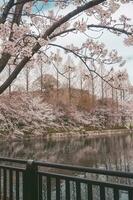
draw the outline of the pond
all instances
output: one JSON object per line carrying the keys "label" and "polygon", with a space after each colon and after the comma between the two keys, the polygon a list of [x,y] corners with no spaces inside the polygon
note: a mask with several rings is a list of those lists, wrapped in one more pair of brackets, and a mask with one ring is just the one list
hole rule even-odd
{"label": "pond", "polygon": [[[120,134],[103,136],[100,137],[90,138],[86,136],[74,137],[55,138],[43,139],[30,139],[18,141],[0,141],[0,156],[4,157],[40,160],[52,162],[57,163],[63,163],[68,164],[85,166],[97,168],[118,170],[129,171],[133,171],[133,134],[124,134]],[[74,200],[76,199],[76,186],[74,181],[70,181],[70,191],[71,199]],[[87,188],[85,184],[81,184],[81,188],[82,200],[87,200]],[[94,200],[99,200],[99,187],[93,187],[93,194]],[[65,181],[61,181],[61,189],[60,193],[62,197],[61,199],[64,200],[65,198]],[[55,200],[56,192],[56,185],[55,180],[52,179],[52,199]],[[125,191],[120,191],[120,200],[128,200],[128,193]],[[43,199],[47,199],[46,195],[47,191],[46,181],[47,180],[43,179]],[[106,200],[113,200],[113,193],[109,188],[106,192]],[[92,175],[88,177],[91,179],[100,180],[101,176],[97,176]],[[87,177],[88,173],[82,174],[75,174],[81,177]],[[106,178],[110,181],[109,177],[102,177],[102,181],[103,180],[107,181]],[[111,181],[115,182],[120,180],[114,177]],[[15,195],[15,189],[13,185],[14,190],[13,195]],[[69,171],[65,173],[70,173]]]}
{"label": "pond", "polygon": [[61,163],[78,165],[92,167],[107,169],[121,170],[126,171],[133,171],[133,136],[130,132],[130,134],[126,134],[106,136],[98,137],[93,139],[86,136],[84,137],[67,137],[59,139],[60,138],[40,139],[34,139],[18,141],[0,141],[0,156],[5,157],[16,158],[31,159],[48,161],[57,163]]}

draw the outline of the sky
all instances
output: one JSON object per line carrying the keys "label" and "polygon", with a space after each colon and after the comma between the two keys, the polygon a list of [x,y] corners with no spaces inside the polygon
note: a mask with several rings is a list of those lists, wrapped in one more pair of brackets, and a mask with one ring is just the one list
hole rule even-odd
{"label": "sky", "polygon": [[[54,1],[50,2],[50,1],[46,3],[42,2],[37,2],[35,5],[37,4],[37,8],[41,10],[43,9],[48,10],[54,8],[54,3],[55,5]],[[38,11],[34,5],[33,10],[34,13],[38,12]]]}

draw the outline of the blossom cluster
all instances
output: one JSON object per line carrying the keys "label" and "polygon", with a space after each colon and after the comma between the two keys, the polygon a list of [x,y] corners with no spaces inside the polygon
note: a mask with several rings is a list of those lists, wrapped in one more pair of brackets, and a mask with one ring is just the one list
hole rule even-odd
{"label": "blossom cluster", "polygon": [[128,37],[124,39],[124,43],[128,46],[133,46],[133,35],[129,36]]}
{"label": "blossom cluster", "polygon": [[[52,25],[63,17],[59,12],[55,13],[53,10],[45,12],[38,9],[38,13],[33,15],[32,11],[33,7],[33,2],[25,3],[23,9],[20,26],[15,23],[13,25],[9,16],[4,24],[0,23],[0,59],[4,51],[5,52],[15,57],[17,54],[17,58],[24,57],[32,57],[33,53],[33,48],[38,42],[41,47],[48,47],[50,39],[49,38],[55,35],[59,35],[60,32],[64,32],[65,37],[69,28],[77,31],[73,33],[79,33],[77,32],[83,33],[88,30],[88,25],[87,23],[89,18],[93,17],[97,20],[97,25],[109,26],[107,25],[115,26],[113,25],[117,22],[113,19],[112,15],[119,9],[121,4],[129,3],[129,0],[109,0],[104,3],[94,7],[85,11],[86,16],[82,18],[78,15],[71,23],[68,21],[62,24],[56,29],[53,32],[48,38],[44,38],[45,33]],[[87,41],[83,43],[81,48],[75,46],[74,44],[70,44],[66,46],[66,52],[68,48],[68,50],[73,51],[77,53],[81,50],[87,49],[87,55],[93,58],[97,57],[100,62],[104,60],[108,63],[120,62],[122,61],[122,57],[118,55],[117,51],[113,50],[114,51],[109,52],[103,43],[96,42],[92,39],[87,39]],[[74,6],[78,6],[84,4],[88,2],[87,0],[76,0],[72,1],[68,0],[69,1],[57,1],[56,4],[61,8],[66,8],[70,4],[74,4]],[[119,19],[121,26],[124,30],[131,31],[132,33],[133,29],[129,24],[130,19],[124,15],[121,15]],[[124,40],[126,45],[133,45],[133,35],[131,35]],[[54,60],[59,60],[58,55],[53,54],[54,56],[50,58]],[[23,13],[27,17],[23,17]],[[12,12],[16,12],[13,9]]]}
{"label": "blossom cluster", "polygon": [[86,21],[84,21],[83,17],[81,21],[79,20],[75,22],[73,26],[76,30],[81,32],[85,32],[87,28],[87,24]]}
{"label": "blossom cluster", "polygon": [[13,27],[10,22],[4,24],[0,24],[0,33],[1,45],[1,49],[4,51],[1,51],[1,55],[4,52],[8,53],[12,55],[16,55],[17,53],[21,53],[21,55],[26,56],[24,55],[29,56],[31,51],[29,44],[31,45],[32,41],[32,37],[24,46],[24,37],[28,34],[30,34],[30,30],[27,26],[21,25],[23,26],[18,26],[17,24],[13,24]]}

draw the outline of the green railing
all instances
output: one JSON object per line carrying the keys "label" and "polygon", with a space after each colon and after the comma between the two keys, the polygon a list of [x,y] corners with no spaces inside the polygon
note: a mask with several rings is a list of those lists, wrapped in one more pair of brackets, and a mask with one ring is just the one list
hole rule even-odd
{"label": "green railing", "polygon": [[0,158],[0,200],[133,200],[133,173],[126,172],[112,171],[100,169],[96,169],[85,167],[75,166],[60,164],[56,164],[52,163],[29,160],[23,160],[4,158]]}

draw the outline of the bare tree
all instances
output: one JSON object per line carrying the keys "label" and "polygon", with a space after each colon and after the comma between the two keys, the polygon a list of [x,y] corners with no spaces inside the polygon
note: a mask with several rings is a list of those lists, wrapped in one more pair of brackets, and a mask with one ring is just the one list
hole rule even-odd
{"label": "bare tree", "polygon": [[67,78],[68,82],[68,92],[69,100],[69,104],[71,104],[72,94],[72,90],[71,92],[72,86],[72,79],[73,79],[75,75],[73,74],[75,70],[75,66],[74,61],[70,58],[72,57],[68,56],[66,62],[64,66],[65,74]]}

